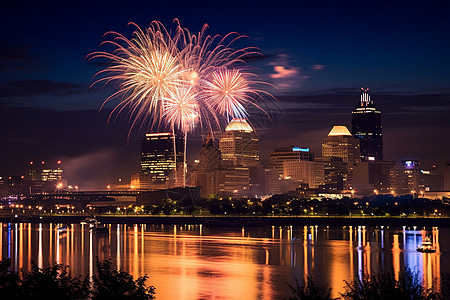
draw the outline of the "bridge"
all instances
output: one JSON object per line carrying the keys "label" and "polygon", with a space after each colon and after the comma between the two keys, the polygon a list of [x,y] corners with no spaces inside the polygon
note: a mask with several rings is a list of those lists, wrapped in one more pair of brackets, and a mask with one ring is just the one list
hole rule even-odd
{"label": "bridge", "polygon": [[143,190],[117,191],[112,190],[108,190],[104,191],[59,191],[47,193],[33,193],[26,198],[34,200],[55,199],[64,199],[71,200],[75,199],[80,200],[93,201],[103,199],[121,197],[136,197],[140,193],[145,191]]}

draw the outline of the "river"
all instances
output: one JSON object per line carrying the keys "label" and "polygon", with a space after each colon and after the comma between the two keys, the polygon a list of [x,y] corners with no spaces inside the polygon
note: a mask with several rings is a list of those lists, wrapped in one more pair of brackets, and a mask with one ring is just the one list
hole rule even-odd
{"label": "river", "polygon": [[[95,269],[95,259],[111,259],[115,266],[136,276],[149,275],[147,283],[156,286],[156,299],[283,299],[291,294],[287,283],[293,284],[296,277],[301,281],[304,277],[314,275],[320,285],[327,285],[332,288],[332,296],[337,297],[343,290],[346,281],[351,281],[365,274],[387,271],[397,274],[406,268],[416,272],[425,287],[439,290],[441,274],[450,273],[450,228],[442,228],[339,226],[270,226],[241,228],[209,227],[205,225],[188,225],[110,224],[108,233],[91,233],[88,224],[69,224],[65,230],[57,229],[65,226],[58,224],[2,223],[0,236],[1,256],[11,258],[13,270],[29,270],[33,260],[40,268],[56,262],[69,265],[72,273],[78,275],[92,275]],[[437,253],[421,253],[416,251],[425,235],[430,235]]]}

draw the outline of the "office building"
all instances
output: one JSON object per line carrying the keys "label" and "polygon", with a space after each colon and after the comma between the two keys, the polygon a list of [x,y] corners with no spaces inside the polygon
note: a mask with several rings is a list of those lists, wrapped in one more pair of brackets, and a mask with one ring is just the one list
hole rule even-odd
{"label": "office building", "polygon": [[259,142],[258,137],[247,121],[243,119],[233,119],[227,126],[221,135],[219,141],[219,147],[223,160],[237,166],[237,165],[247,167],[255,166],[259,165]]}
{"label": "office building", "polygon": [[362,89],[362,93],[359,101],[355,109],[352,113],[352,133],[353,137],[358,139],[360,143],[360,151],[361,161],[383,161],[383,140],[381,118],[381,111],[377,110],[368,92],[368,89]]}
{"label": "office building", "polygon": [[298,161],[287,161],[283,162],[283,175],[284,179],[290,179],[296,182],[301,183],[307,184],[309,188],[317,188],[325,183],[324,170],[324,166],[322,163],[318,162],[303,160]]}
{"label": "office building", "polygon": [[[391,179],[390,180],[391,172],[395,165],[395,162],[371,161],[367,161],[363,162],[357,163],[353,170],[353,175],[352,186],[355,190],[358,195],[377,194],[385,194],[390,193],[391,189],[390,185]],[[400,182],[403,180],[399,177]]]}
{"label": "office building", "polygon": [[278,171],[280,178],[284,178],[283,171],[283,165],[285,162],[298,161],[314,161],[314,156],[313,152],[311,152],[309,148],[303,147],[292,146],[288,147],[283,147],[275,148],[274,152],[270,152],[270,161],[272,166]]}
{"label": "office building", "polygon": [[360,162],[360,154],[359,141],[353,137],[349,131],[346,126],[336,125],[331,130],[326,138],[322,140],[322,160],[326,157],[337,157],[341,158],[343,162],[347,164],[347,169],[345,172],[343,180],[344,180],[343,184],[344,188],[350,188],[351,186],[352,170],[356,163]]}
{"label": "office building", "polygon": [[[183,161],[184,143],[184,138],[180,135],[176,135],[174,139],[173,133],[147,133],[142,140],[141,149],[141,154],[139,186],[142,189],[151,189],[166,188],[170,186],[181,186],[182,184]],[[176,155],[174,155],[174,140],[175,140]]]}
{"label": "office building", "polygon": [[315,161],[321,163],[324,167],[324,185],[321,187],[325,190],[344,190],[344,181],[346,181],[348,170],[348,163],[343,161],[342,157],[329,157],[325,156],[321,157],[315,158]]}

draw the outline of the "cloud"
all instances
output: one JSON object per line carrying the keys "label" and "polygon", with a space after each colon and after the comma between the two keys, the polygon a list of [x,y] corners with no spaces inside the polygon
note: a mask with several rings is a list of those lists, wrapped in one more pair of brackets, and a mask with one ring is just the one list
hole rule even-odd
{"label": "cloud", "polygon": [[64,96],[76,94],[81,94],[86,92],[88,85],[79,83],[63,82],[49,80],[32,79],[28,80],[6,81],[0,82],[0,98],[23,97],[31,97],[43,95],[47,95]]}
{"label": "cloud", "polygon": [[251,54],[246,56],[242,58],[242,60],[248,63],[256,62],[261,61],[268,60],[275,56],[271,54],[266,54],[260,53],[258,54],[254,53],[256,54]]}
{"label": "cloud", "polygon": [[317,64],[315,65],[314,65],[311,67],[315,70],[323,70],[325,67],[325,65]]}
{"label": "cloud", "polygon": [[304,80],[308,78],[308,76],[303,75],[301,71],[300,67],[294,66],[292,61],[290,60],[289,55],[283,53],[275,56],[273,60],[268,64],[273,67],[274,74],[272,72],[269,76],[272,81],[273,85],[277,87],[281,91],[286,91],[290,90],[294,88],[299,88]]}
{"label": "cloud", "polygon": [[276,73],[270,75],[270,77],[275,79],[282,78],[289,78],[295,76],[297,76],[299,73],[299,69],[297,68],[293,68],[287,69],[283,66],[274,66],[274,70]]}
{"label": "cloud", "polygon": [[9,72],[17,70],[24,71],[30,71],[36,68],[36,60],[34,56],[30,54],[30,46],[22,44],[5,44],[0,46],[0,71]]}

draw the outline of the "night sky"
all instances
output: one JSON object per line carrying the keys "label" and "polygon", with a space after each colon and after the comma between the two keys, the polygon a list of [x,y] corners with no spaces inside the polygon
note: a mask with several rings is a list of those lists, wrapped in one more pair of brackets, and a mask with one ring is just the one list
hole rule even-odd
{"label": "night sky", "polygon": [[[124,116],[107,125],[109,110],[115,102],[99,113],[100,105],[113,90],[99,85],[89,89],[94,75],[105,66],[100,63],[86,61],[86,54],[100,50],[104,32],[112,30],[130,37],[133,29],[128,23],[133,22],[144,28],[157,19],[169,28],[174,18],[178,18],[183,26],[197,33],[205,22],[210,25],[209,34],[224,34],[234,31],[250,37],[235,46],[257,46],[264,56],[248,62],[254,73],[277,88],[269,90],[278,100],[268,108],[270,119],[254,115],[252,121],[259,133],[263,161],[274,147],[294,145],[309,147],[320,157],[322,140],[334,124],[344,124],[351,128],[351,112],[359,100],[360,87],[368,87],[375,105],[382,111],[385,160],[418,159],[426,169],[433,164],[440,166],[450,159],[450,20],[450,4],[446,1],[402,1],[396,4],[380,1],[260,1],[123,1],[119,2],[75,1],[71,4],[49,1],[2,3],[0,14],[2,37],[0,44],[0,176],[25,175],[29,161],[45,161],[51,165],[62,159],[65,174],[71,184],[78,184],[81,189],[100,189],[120,178],[127,179],[138,170],[140,138],[145,131],[133,130],[128,142],[129,122]],[[201,145],[200,131],[189,138],[189,159],[194,159]]]}

